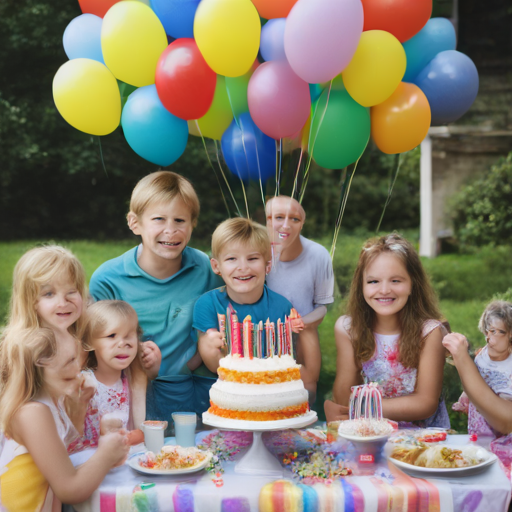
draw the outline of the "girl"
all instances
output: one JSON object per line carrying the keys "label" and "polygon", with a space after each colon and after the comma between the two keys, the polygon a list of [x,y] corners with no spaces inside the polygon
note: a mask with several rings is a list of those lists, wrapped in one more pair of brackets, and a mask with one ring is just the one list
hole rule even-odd
{"label": "girl", "polygon": [[512,431],[512,362],[512,303],[504,301],[493,301],[485,309],[479,322],[479,329],[486,338],[487,344],[478,354],[473,362],[468,352],[468,341],[463,335],[456,333],[448,334],[443,340],[443,344],[451,353],[465,392],[454,406],[454,410],[465,410],[468,414],[468,433],[488,436],[499,437]]}
{"label": "girl", "polygon": [[[143,371],[138,357],[139,347],[139,339],[141,332],[135,310],[127,302],[116,300],[103,300],[90,305],[87,310],[89,323],[84,341],[90,350],[86,366],[92,370],[89,374],[93,380],[96,391],[88,407],[85,420],[84,435],[68,447],[68,453],[75,453],[89,447],[97,447],[101,429],[107,428],[107,421],[100,422],[103,416],[108,414],[110,424],[124,429],[138,427],[145,418],[145,395],[147,379]],[[153,373],[158,373],[159,360],[153,369]]]}
{"label": "girl", "polygon": [[396,233],[367,241],[363,247],[353,279],[348,300],[348,315],[339,318],[335,326],[335,336],[337,348],[337,372],[333,392],[334,402],[326,400],[325,409],[327,422],[347,417],[351,387],[363,383],[363,378],[380,383],[383,396],[383,417],[400,422],[414,422],[424,426],[450,428],[449,419],[444,402],[440,398],[442,388],[444,359],[444,349],[441,342],[445,333],[435,295],[417,253],[409,242]]}
{"label": "girl", "polygon": [[18,330],[18,337],[9,336],[4,339],[0,347],[0,429],[2,433],[0,441],[0,508],[9,512],[55,512],[61,510],[61,502],[72,504],[86,500],[98,486],[111,468],[124,460],[128,453],[128,444],[123,432],[111,433],[103,437],[95,454],[78,469],[74,468],[66,451],[66,445],[76,432],[63,407],[64,394],[75,394],[80,384],[79,371],[79,343],[69,344],[57,342],[54,331],[46,328]]}

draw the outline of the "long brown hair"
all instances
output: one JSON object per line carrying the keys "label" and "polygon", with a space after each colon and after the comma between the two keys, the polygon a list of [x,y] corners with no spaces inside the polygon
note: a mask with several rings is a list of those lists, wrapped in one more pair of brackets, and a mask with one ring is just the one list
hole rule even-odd
{"label": "long brown hair", "polygon": [[355,358],[358,363],[367,361],[373,356],[375,349],[374,329],[376,320],[376,314],[366,301],[363,293],[364,273],[368,266],[382,253],[390,253],[396,256],[404,265],[411,280],[411,293],[405,305],[399,314],[400,331],[399,346],[399,360],[404,366],[417,368],[424,341],[422,330],[424,322],[429,319],[441,319],[437,298],[429,279],[422,265],[420,258],[410,242],[398,234],[393,233],[381,237],[368,240],[363,246],[351,285],[347,308],[347,312],[351,318],[350,335],[354,349]]}

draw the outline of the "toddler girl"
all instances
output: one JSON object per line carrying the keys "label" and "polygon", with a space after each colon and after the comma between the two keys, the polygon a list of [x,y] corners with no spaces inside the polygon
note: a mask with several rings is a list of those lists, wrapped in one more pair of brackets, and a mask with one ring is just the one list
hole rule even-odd
{"label": "toddler girl", "polygon": [[129,452],[126,437],[122,431],[104,436],[95,454],[78,469],[74,469],[65,448],[76,432],[63,407],[63,399],[66,394],[75,394],[80,385],[79,366],[79,343],[59,343],[52,329],[43,328],[19,329],[17,337],[7,336],[0,346],[0,470],[0,508],[9,512],[47,512],[61,510],[61,502],[72,504],[82,502],[90,496],[113,466],[123,461]]}
{"label": "toddler girl", "polygon": [[383,414],[385,418],[401,422],[401,426],[407,426],[406,422],[413,422],[424,427],[439,427],[450,428],[449,419],[444,402],[440,399],[442,388],[444,360],[444,351],[441,341],[445,333],[435,294],[421,263],[419,256],[409,242],[396,233],[367,241],[363,247],[353,279],[347,306],[349,315],[340,317],[335,326],[335,336],[337,348],[337,372],[333,392],[334,401],[325,401],[326,420],[344,419],[348,414],[347,408],[352,386],[362,384],[364,380],[379,382],[383,395]]}

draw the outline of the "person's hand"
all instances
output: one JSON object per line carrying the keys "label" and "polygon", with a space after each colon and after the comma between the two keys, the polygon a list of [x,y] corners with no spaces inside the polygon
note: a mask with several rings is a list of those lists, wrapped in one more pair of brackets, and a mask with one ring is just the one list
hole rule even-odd
{"label": "person's hand", "polygon": [[300,318],[291,319],[291,328],[294,333],[300,333],[305,327],[305,325],[302,319],[303,318],[298,317]]}
{"label": "person's hand", "polygon": [[207,330],[205,334],[201,337],[201,341],[202,349],[205,349],[211,352],[217,351],[221,349],[225,346],[225,341],[221,333],[216,329],[212,328]]}
{"label": "person's hand", "polygon": [[101,452],[112,468],[122,465],[127,459],[130,447],[128,443],[127,432],[123,429],[117,431],[108,433],[99,437],[98,446],[98,452]]}
{"label": "person's hand", "polygon": [[152,341],[145,341],[140,344],[141,349],[140,356],[141,363],[143,368],[152,380],[157,376],[160,368],[162,357],[161,352],[158,346]]}
{"label": "person's hand", "polygon": [[326,400],[324,403],[324,410],[326,417],[327,424],[328,423],[335,421],[349,420],[349,408],[346,406],[340,405],[330,400]]}
{"label": "person's hand", "polygon": [[457,333],[450,333],[443,338],[442,343],[444,347],[448,350],[453,357],[455,363],[461,356],[468,355],[468,343],[466,337],[461,334]]}
{"label": "person's hand", "polygon": [[459,398],[457,402],[455,402],[452,406],[452,410],[459,412],[464,412],[462,413],[468,414],[469,404],[469,399],[467,395],[463,392]]}

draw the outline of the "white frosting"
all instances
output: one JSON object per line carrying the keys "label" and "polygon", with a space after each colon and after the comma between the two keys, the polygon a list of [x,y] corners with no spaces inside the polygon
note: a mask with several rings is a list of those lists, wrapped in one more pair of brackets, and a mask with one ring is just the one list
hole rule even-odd
{"label": "white frosting", "polygon": [[278,357],[267,358],[263,359],[257,358],[253,358],[253,359],[241,357],[237,355],[233,356],[231,354],[219,360],[220,367],[230,370],[246,372],[282,371],[293,368],[301,368],[290,355],[285,355]]}

